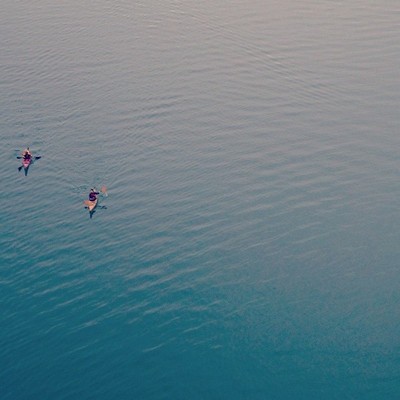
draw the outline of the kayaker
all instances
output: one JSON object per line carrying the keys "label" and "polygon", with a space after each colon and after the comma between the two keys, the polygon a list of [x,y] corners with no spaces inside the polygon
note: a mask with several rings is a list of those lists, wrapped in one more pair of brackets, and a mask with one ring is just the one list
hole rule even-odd
{"label": "kayaker", "polygon": [[31,159],[32,157],[32,155],[29,149],[29,147],[27,147],[23,152],[22,154],[24,159],[27,160]]}
{"label": "kayaker", "polygon": [[95,201],[97,199],[97,195],[100,193],[94,190],[96,189],[92,188],[90,191],[89,196],[89,201]]}

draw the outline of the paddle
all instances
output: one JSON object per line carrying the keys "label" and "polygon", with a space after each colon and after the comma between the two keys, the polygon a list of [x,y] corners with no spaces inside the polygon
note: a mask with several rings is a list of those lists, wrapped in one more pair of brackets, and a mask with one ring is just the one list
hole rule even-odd
{"label": "paddle", "polygon": [[[41,158],[43,156],[36,156],[32,158],[35,160],[37,160]],[[21,159],[24,157],[22,156],[17,156],[17,159]]]}
{"label": "paddle", "polygon": [[107,197],[108,195],[106,186],[103,185],[101,188],[101,192]]}

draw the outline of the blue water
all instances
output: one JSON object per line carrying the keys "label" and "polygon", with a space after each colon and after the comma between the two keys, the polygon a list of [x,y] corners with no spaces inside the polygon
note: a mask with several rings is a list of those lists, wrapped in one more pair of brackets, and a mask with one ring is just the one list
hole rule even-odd
{"label": "blue water", "polygon": [[[400,395],[399,222],[399,122],[400,8],[397,0],[369,1],[296,0],[228,2],[98,0],[94,1],[3,0],[0,15],[0,137],[1,141],[0,242],[0,396],[1,400],[32,399],[208,399],[398,399]],[[93,185],[108,188],[91,220],[83,202]],[[33,164],[25,177],[16,156],[27,146],[42,158]]]}

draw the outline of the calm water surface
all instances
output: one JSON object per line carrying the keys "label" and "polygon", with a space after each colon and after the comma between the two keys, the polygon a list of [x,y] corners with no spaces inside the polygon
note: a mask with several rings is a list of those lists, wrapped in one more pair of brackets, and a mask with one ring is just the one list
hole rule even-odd
{"label": "calm water surface", "polygon": [[[0,134],[1,144],[0,241],[0,387],[2,399],[308,399],[398,399],[400,395],[399,198],[400,5],[397,0],[367,1],[299,0],[253,1],[96,1],[3,0],[0,15]],[[83,204],[90,187],[104,185],[109,189],[91,220]],[[33,163],[25,177],[16,156],[26,145],[43,158]]]}

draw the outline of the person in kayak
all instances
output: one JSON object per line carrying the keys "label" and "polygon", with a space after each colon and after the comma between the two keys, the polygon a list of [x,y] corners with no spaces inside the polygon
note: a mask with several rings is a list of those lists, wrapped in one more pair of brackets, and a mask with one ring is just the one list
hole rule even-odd
{"label": "person in kayak", "polygon": [[30,160],[32,157],[32,155],[29,149],[29,147],[28,147],[23,151],[22,155],[24,160]]}
{"label": "person in kayak", "polygon": [[96,189],[92,188],[90,191],[89,196],[89,201],[95,201],[97,199],[97,195],[100,193],[94,190]]}

